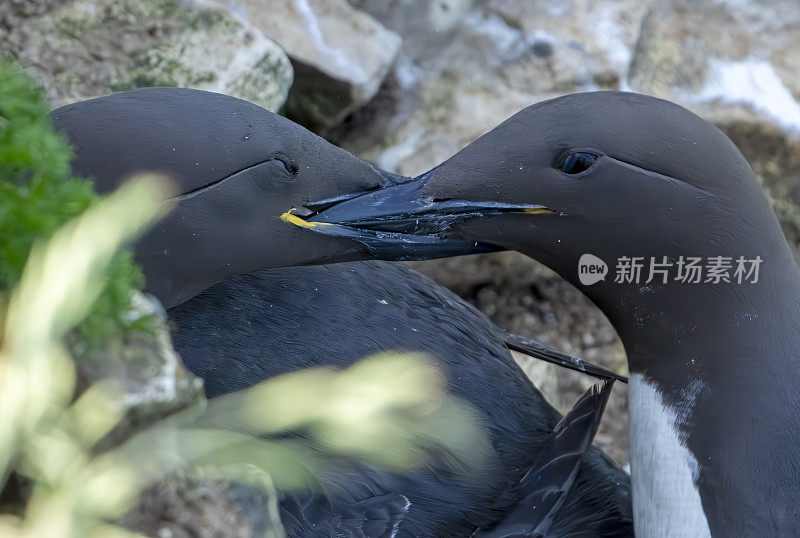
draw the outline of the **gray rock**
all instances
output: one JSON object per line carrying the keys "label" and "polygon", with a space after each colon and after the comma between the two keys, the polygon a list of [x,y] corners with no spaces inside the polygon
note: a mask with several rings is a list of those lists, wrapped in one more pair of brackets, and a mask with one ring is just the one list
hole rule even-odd
{"label": "gray rock", "polygon": [[277,496],[271,484],[243,485],[233,483],[215,473],[213,469],[191,468],[163,479],[143,493],[138,504],[118,522],[128,529],[156,538],[277,538],[285,536],[277,509]]}
{"label": "gray rock", "polygon": [[530,94],[497,84],[496,79],[488,80],[477,76],[471,79],[468,74],[447,73],[440,77],[422,81],[418,90],[421,105],[402,124],[391,130],[385,138],[360,154],[390,171],[413,176],[428,170],[444,160],[515,112],[534,102],[536,98]]}
{"label": "gray rock", "polygon": [[[489,0],[485,2],[450,2],[454,7],[443,16],[426,2],[414,19],[412,6],[423,4],[408,1],[392,2],[357,0],[357,4],[363,6],[408,40],[415,42],[423,40],[417,27],[438,28],[437,19],[449,38],[434,54],[405,57],[394,74],[404,89],[415,96],[419,106],[400,123],[384,122],[392,125],[386,136],[369,147],[363,140],[340,135],[337,141],[394,172],[413,175],[427,170],[525,106],[555,95],[583,89],[618,89],[627,72],[629,60],[647,4],[636,0],[617,0],[593,3],[571,0],[557,3],[541,1]],[[378,95],[377,105],[382,111],[387,108]],[[372,123],[377,114],[363,114]],[[406,55],[416,53],[405,44]],[[355,124],[349,130],[360,131],[362,126]],[[419,24],[405,22],[410,17]]]}
{"label": "gray rock", "polygon": [[419,2],[419,0],[350,0],[351,4],[363,10],[373,16],[389,29],[400,35],[403,39],[402,47],[404,54],[416,62],[423,64],[435,60],[442,49],[446,48],[460,28],[465,18],[473,12],[475,0],[444,0]]}
{"label": "gray rock", "polygon": [[335,125],[351,112],[372,98],[394,62],[400,47],[400,38],[365,13],[353,8],[344,0],[277,0],[270,2],[269,9],[264,9],[264,3],[258,0],[237,0],[231,3],[226,0],[218,0],[220,4],[229,6],[281,45],[288,52],[294,67],[295,79],[286,107],[288,117],[316,131]]}
{"label": "gray rock", "polygon": [[618,89],[620,82],[625,76],[639,30],[641,21],[651,0],[612,0],[601,2],[588,2],[577,0],[554,2],[539,0],[521,2],[514,0],[489,0],[487,10],[503,18],[509,25],[520,29],[532,46],[532,53],[508,70],[506,77],[510,84],[534,93],[573,91],[577,89]]}
{"label": "gray rock", "polygon": [[103,449],[116,445],[140,429],[185,408],[205,401],[202,381],[186,370],[172,346],[166,323],[166,315],[160,303],[153,297],[137,293],[134,297],[132,309],[129,315],[131,323],[147,317],[150,330],[130,330],[123,338],[88,344],[79,334],[72,335],[69,345],[78,369],[79,392],[100,381],[112,383],[125,411],[125,416],[115,428],[96,448]]}
{"label": "gray rock", "polygon": [[11,30],[21,23],[24,19],[43,14],[59,3],[63,3],[65,0],[6,0],[0,3],[0,44],[4,41]]}
{"label": "gray rock", "polygon": [[749,104],[754,110],[780,124],[786,129],[800,133],[800,45],[800,10],[795,0],[680,0],[676,1],[658,0],[644,21],[631,66],[628,82],[632,89],[685,104],[692,105],[716,101],[723,104]]}
{"label": "gray rock", "polygon": [[88,0],[60,3],[39,16],[26,16],[11,28],[4,40],[25,69],[43,86],[50,101],[55,106],[141,86],[181,86],[220,92],[240,97],[271,110],[277,110],[285,101],[292,78],[291,65],[282,50],[258,30],[228,13],[198,0]]}

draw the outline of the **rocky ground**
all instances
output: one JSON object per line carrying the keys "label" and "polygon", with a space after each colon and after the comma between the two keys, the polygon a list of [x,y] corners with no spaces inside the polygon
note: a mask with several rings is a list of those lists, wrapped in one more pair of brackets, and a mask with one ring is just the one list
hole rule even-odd
{"label": "rocky ground", "polygon": [[[761,178],[794,248],[800,245],[800,7],[795,0],[561,0],[390,0],[122,0],[12,0],[0,4],[0,48],[13,53],[46,89],[54,106],[141,85],[179,85],[226,92],[280,112],[391,172],[413,175],[426,171],[526,105],[563,93],[602,89],[641,91],[681,103],[718,125],[738,144]],[[456,291],[504,327],[618,371],[626,370],[624,351],[610,324],[578,291],[535,262],[510,252],[415,264],[416,268]],[[559,408],[567,409],[591,381],[577,374],[521,360],[533,379]],[[597,441],[621,464],[627,463],[626,387],[618,386]]]}

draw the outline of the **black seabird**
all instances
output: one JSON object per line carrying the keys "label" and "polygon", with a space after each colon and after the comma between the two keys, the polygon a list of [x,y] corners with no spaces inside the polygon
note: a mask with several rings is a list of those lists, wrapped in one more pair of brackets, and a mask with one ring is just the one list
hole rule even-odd
{"label": "black seabird", "polygon": [[[364,242],[380,244],[380,234],[452,238],[480,241],[520,251],[540,260],[584,292],[608,317],[624,342],[632,375],[629,394],[634,521],[638,536],[796,536],[800,525],[800,390],[800,273],[777,220],[745,158],[721,131],[676,104],[632,93],[600,92],[563,96],[525,109],[415,181],[376,192],[330,208],[314,219],[342,225],[319,229],[359,236]],[[590,265],[597,276],[588,279]]]}
{"label": "black seabird", "polygon": [[[372,166],[285,118],[240,99],[216,93],[180,88],[143,88],[67,105],[50,113],[55,128],[66,136],[74,151],[73,169],[77,175],[93,178],[96,191],[104,195],[138,172],[166,173],[177,186],[174,209],[135,244],[135,256],[146,277],[145,291],[154,294],[166,308],[174,307],[224,278],[261,269],[360,260],[376,256],[412,259],[499,250],[494,246],[457,240],[384,235],[380,245],[365,247],[354,229],[352,237],[322,236],[310,231],[325,224],[311,224],[299,217],[376,189],[408,180]],[[627,380],[622,376],[543,346],[535,341],[507,333],[506,342],[511,349],[603,379]],[[309,202],[323,196],[323,201]]]}
{"label": "black seabird", "polygon": [[[289,120],[242,100],[210,92],[177,88],[143,88],[67,105],[50,113],[56,129],[66,134],[75,152],[73,168],[77,175],[95,178],[95,189],[105,194],[135,172],[156,171],[166,173],[178,185],[177,206],[136,244],[136,259],[146,274],[146,290],[156,295],[168,309],[226,277],[265,268],[357,260],[367,258],[362,244],[348,239],[321,237],[290,224],[299,220],[285,211],[313,200],[327,199],[316,208],[392,183],[396,178],[357,158]],[[470,251],[487,250],[471,244]],[[424,245],[417,245],[417,252],[424,252]]]}
{"label": "black seabird", "polygon": [[[488,321],[484,315],[447,290],[401,264],[356,262],[331,265],[274,269],[231,278],[212,287],[187,302],[169,310],[173,342],[187,366],[205,381],[209,397],[251,386],[264,379],[306,367],[323,366],[346,368],[367,355],[392,350],[428,353],[447,379],[447,391],[470,403],[482,416],[493,452],[482,468],[447,469],[442,462],[434,461],[421,471],[401,474],[358,468],[356,481],[333,486],[338,500],[358,501],[378,495],[401,494],[411,502],[398,536],[466,536],[482,528],[487,532],[478,536],[516,536],[521,529],[538,529],[544,535],[632,536],[628,479],[597,447],[588,448],[593,428],[575,428],[580,438],[565,437],[548,452],[548,439],[561,418],[517,366],[504,344],[505,333]],[[543,516],[552,507],[542,502],[543,493],[568,475],[558,464],[577,470],[573,486],[550,517]],[[521,481],[529,470],[542,468],[542,459],[557,466],[542,473],[537,484]],[[590,419],[601,406],[572,415]],[[539,514],[536,507],[544,504],[548,509]],[[573,450],[579,459],[568,459]]]}
{"label": "black seabird", "polygon": [[[223,282],[171,311],[176,345],[190,370],[204,378],[209,396],[243,388],[275,374],[312,365],[348,365],[370,352],[400,349],[431,352],[445,371],[451,391],[462,395],[485,414],[496,455],[486,468],[451,477],[435,466],[420,474],[396,476],[358,470],[369,491],[351,491],[304,504],[288,496],[283,505],[294,536],[305,536],[310,526],[344,520],[391,530],[401,520],[400,535],[460,535],[485,527],[486,536],[510,536],[520,531],[577,532],[609,536],[631,534],[628,480],[597,448],[587,449],[607,392],[590,397],[564,422],[557,438],[551,435],[559,417],[514,363],[503,343],[508,337],[469,305],[409,269],[372,263],[264,271]],[[313,207],[323,208],[356,187],[358,192],[401,180],[371,167],[295,125],[247,103],[225,96],[188,90],[150,89],[125,93],[68,106],[53,113],[54,122],[76,148],[75,170],[98,180],[99,191],[107,191],[133,172],[164,169],[177,179],[180,191],[177,216],[163,222],[137,248],[137,258],[144,261],[150,290],[170,305],[224,276],[273,265],[341,260],[367,253],[361,243],[324,238],[288,225],[280,217],[287,208],[305,203],[321,190],[331,200]],[[446,243],[441,251],[441,239],[413,241],[402,239],[387,248],[423,256],[429,243],[440,252],[467,246],[459,241]],[[224,258],[245,244],[238,227],[251,239],[258,233],[269,238],[253,242],[255,253],[235,252],[231,268]],[[274,241],[282,241],[274,259],[259,250]],[[547,353],[515,338],[514,347]],[[291,165],[310,172],[286,179]],[[201,155],[203,174],[195,175]],[[305,236],[316,237],[306,250]],[[182,242],[189,240],[197,250],[188,249]],[[194,233],[212,244],[200,244]],[[176,252],[190,260],[175,260]],[[596,404],[589,413],[585,404]]]}

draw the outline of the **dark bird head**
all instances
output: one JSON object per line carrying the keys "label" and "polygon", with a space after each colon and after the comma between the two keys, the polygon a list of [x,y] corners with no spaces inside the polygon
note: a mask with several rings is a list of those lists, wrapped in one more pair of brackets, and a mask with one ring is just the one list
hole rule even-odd
{"label": "dark bird head", "polygon": [[393,178],[288,120],[252,104],[224,95],[187,89],[149,88],[115,94],[62,107],[52,113],[52,121],[75,149],[74,173],[94,180],[98,192],[107,193],[136,172],[153,171],[166,173],[178,186],[177,207],[136,244],[135,254],[145,273],[147,290],[157,295],[169,308],[227,276],[265,268],[351,260],[365,257],[364,245],[348,239],[315,234],[288,222],[297,217],[284,214],[293,207],[325,207],[309,203],[315,200],[338,200],[388,185]]}
{"label": "dark bird head", "polygon": [[[380,190],[329,208],[313,219],[356,230],[378,242],[385,233],[467,240],[518,250],[544,262],[590,297],[607,315],[625,344],[631,375],[629,397],[634,519],[638,535],[653,535],[672,525],[685,535],[743,535],[755,524],[777,534],[791,534],[796,526],[797,481],[787,477],[786,469],[799,468],[796,392],[800,346],[800,274],[775,216],[747,162],[722,132],[680,106],[641,95],[605,92],[572,95],[540,103],[520,112],[436,168],[412,182]],[[689,261],[699,260],[700,275],[686,279]]]}
{"label": "dark bird head", "polygon": [[[705,301],[709,294],[732,293],[744,288],[723,282],[718,286],[702,281],[693,287],[675,280],[680,258],[701,257],[704,266],[712,256],[732,257],[731,279],[739,257],[763,259],[760,268],[762,281],[793,262],[779,225],[749,165],[730,140],[718,129],[686,109],[666,101],[633,93],[598,92],[577,94],[542,102],[524,109],[434,169],[410,182],[382,189],[331,207],[311,219],[355,229],[365,236],[365,242],[379,242],[386,232],[416,237],[460,239],[520,251],[548,265],[588,295],[606,312],[619,331],[672,322],[664,314],[673,306],[680,312],[693,312],[693,303]],[[618,260],[639,257],[642,264],[639,280],[615,282]],[[650,278],[650,260],[671,264],[666,284],[658,271]],[[582,283],[580,261],[587,254],[600,259],[584,258],[593,267]]]}

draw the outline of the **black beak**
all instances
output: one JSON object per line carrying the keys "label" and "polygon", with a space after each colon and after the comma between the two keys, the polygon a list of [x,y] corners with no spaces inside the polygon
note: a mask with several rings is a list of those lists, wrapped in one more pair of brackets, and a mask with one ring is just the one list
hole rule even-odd
{"label": "black beak", "polygon": [[353,239],[367,246],[375,257],[386,260],[428,259],[501,250],[499,246],[469,241],[447,236],[453,226],[468,219],[499,213],[534,213],[551,212],[547,207],[536,205],[516,205],[494,202],[475,202],[463,200],[437,199],[427,196],[422,192],[427,178],[421,178],[394,185],[356,196],[314,202],[283,215],[285,220],[319,233]]}
{"label": "black beak", "polygon": [[[323,234],[350,238],[365,244],[376,258],[387,260],[427,259],[501,250],[494,245],[448,237],[455,225],[469,219],[505,213],[539,214],[556,212],[542,205],[514,205],[502,203],[436,199],[424,194],[425,176],[417,179],[396,184],[363,194],[350,195],[314,202],[285,213],[283,219],[296,225]],[[533,340],[507,333],[505,339],[508,348],[548,362],[602,379],[628,382],[625,377],[572,356],[562,353]]]}

